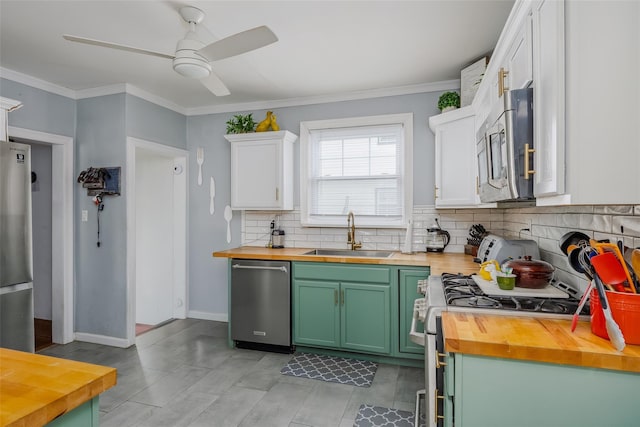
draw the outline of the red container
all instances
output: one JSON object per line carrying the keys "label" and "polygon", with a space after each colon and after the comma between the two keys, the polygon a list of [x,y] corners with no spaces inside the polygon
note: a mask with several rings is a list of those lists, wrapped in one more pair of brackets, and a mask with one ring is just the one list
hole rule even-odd
{"label": "red container", "polygon": [[[607,299],[609,303],[613,318],[619,326],[627,344],[636,345],[640,345],[640,294],[622,293],[618,292],[606,291]],[[608,339],[604,316],[597,291],[593,289],[590,296],[591,327],[592,333],[603,338]]]}

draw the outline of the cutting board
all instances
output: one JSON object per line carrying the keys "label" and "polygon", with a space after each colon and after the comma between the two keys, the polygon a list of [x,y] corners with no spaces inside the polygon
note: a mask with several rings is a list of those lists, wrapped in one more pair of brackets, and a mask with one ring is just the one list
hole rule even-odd
{"label": "cutting board", "polygon": [[545,288],[537,289],[524,288],[516,287],[512,290],[503,290],[498,287],[497,282],[485,280],[477,275],[472,275],[472,278],[485,294],[489,296],[498,296],[502,297],[506,296],[521,297],[561,298],[569,298],[569,296],[566,292],[549,285]]}

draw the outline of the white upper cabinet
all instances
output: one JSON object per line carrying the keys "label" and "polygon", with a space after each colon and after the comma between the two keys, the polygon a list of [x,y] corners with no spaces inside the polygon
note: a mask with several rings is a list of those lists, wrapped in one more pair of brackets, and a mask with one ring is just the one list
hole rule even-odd
{"label": "white upper cabinet", "polygon": [[505,62],[505,66],[507,73],[507,81],[506,85],[508,90],[512,90],[525,88],[529,86],[533,80],[533,75],[532,60],[533,55],[532,50],[532,21],[531,14],[528,14],[520,26],[508,52]]}
{"label": "white upper cabinet", "polygon": [[[487,74],[490,84],[490,109],[502,109],[502,94],[506,91],[529,87],[533,79],[532,18],[528,9],[519,9],[514,6],[514,10],[520,13],[513,13],[494,52],[490,65],[487,69]],[[480,105],[475,101],[473,104]]]}
{"label": "white upper cabinet", "polygon": [[475,115],[472,107],[468,106],[429,118],[429,125],[435,136],[435,208],[462,207],[491,207],[496,205],[480,205],[477,183],[477,172],[475,130]]}
{"label": "white upper cabinet", "polygon": [[530,81],[533,88],[534,153],[534,193],[537,205],[563,205],[640,204],[640,66],[640,1],[615,2],[544,0],[517,0],[501,34],[473,104],[479,123],[492,111],[500,109],[499,86],[510,89],[526,87]]}
{"label": "white upper cabinet", "polygon": [[537,205],[588,204],[640,204],[640,96],[640,2],[591,2],[573,1],[561,2],[546,0],[534,5],[534,67],[535,72],[534,117],[536,153],[535,162],[536,174],[535,189]]}
{"label": "white upper cabinet", "polygon": [[224,135],[231,144],[231,209],[248,210],[293,210],[293,144],[297,139],[297,135],[287,131],[276,132],[261,132],[242,134]]}
{"label": "white upper cabinet", "polygon": [[565,139],[564,125],[565,97],[564,74],[564,2],[560,1],[544,0],[533,6],[534,50],[534,144],[535,151],[534,156],[534,196],[539,197],[564,193],[564,165],[565,153],[564,149]]}

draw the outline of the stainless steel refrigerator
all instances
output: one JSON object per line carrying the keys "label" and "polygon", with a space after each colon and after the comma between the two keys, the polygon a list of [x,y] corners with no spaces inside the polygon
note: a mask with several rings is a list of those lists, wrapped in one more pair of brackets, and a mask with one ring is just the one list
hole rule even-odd
{"label": "stainless steel refrigerator", "polygon": [[31,167],[30,145],[0,141],[0,347],[30,352],[34,352],[33,284],[32,237]]}

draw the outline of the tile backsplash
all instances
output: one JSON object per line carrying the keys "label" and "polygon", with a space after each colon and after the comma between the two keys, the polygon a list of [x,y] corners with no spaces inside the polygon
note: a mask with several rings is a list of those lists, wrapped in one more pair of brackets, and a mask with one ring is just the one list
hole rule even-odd
{"label": "tile backsplash", "polygon": [[[494,209],[436,209],[432,206],[415,206],[413,210],[413,227],[412,246],[414,251],[424,251],[426,231],[438,217],[441,227],[451,233],[451,241],[445,252],[463,252],[471,225],[481,223],[488,231],[511,238],[532,239],[538,243],[542,259],[556,266],[556,279],[583,288],[587,285],[585,278],[573,271],[558,246],[558,240],[568,231],[578,230],[596,239],[623,240],[625,245],[631,247],[640,247],[640,205],[608,206],[592,206],[533,207]],[[341,228],[316,228],[302,227],[300,223],[300,213],[297,209],[292,211],[242,211],[242,243],[248,246],[265,246],[269,241],[269,223],[278,216],[280,226],[285,232],[285,246],[292,247],[347,249],[347,223],[345,215],[345,226]],[[356,241],[362,241],[363,249],[376,250],[399,250],[404,246],[405,229],[358,228],[356,215]]]}
{"label": "tile backsplash", "polygon": [[[242,245],[255,246],[265,246],[269,241],[270,222],[279,216],[279,225],[285,232],[285,246],[290,247],[347,249],[347,219],[345,215],[344,227],[321,228],[313,227],[302,227],[300,223],[300,212],[297,210],[284,212],[274,211],[242,211]],[[412,245],[413,251],[425,251],[426,228],[431,227],[437,218],[442,228],[450,233],[451,241],[445,250],[449,252],[463,252],[470,226],[481,222],[488,230],[502,229],[504,213],[499,209],[441,209],[437,210],[428,206],[415,206],[413,210],[413,234]],[[356,230],[356,240],[362,242],[362,249],[373,250],[399,250],[403,247],[406,233],[405,229],[369,228],[359,228],[357,214],[355,218]]]}

